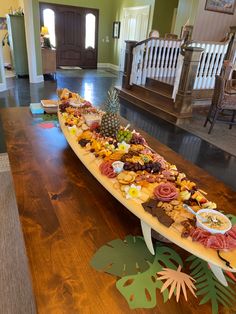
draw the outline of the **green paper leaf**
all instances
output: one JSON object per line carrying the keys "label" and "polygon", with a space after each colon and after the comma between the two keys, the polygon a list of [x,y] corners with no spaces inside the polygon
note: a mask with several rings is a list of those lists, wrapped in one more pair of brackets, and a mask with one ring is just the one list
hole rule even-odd
{"label": "green paper leaf", "polygon": [[[161,289],[163,285],[162,281],[160,280],[157,281],[157,273],[163,269],[163,266],[167,268],[174,269],[176,270],[179,265],[184,265],[179,255],[172,249],[168,247],[162,246],[161,247],[157,246],[156,251],[155,260],[148,270],[143,273],[131,276],[126,276],[117,281],[116,286],[119,291],[125,298],[129,305],[131,309],[142,308],[152,308],[156,306],[156,289]],[[166,302],[168,298],[169,292],[167,288],[163,293],[164,302]]]}
{"label": "green paper leaf", "polygon": [[227,214],[226,216],[231,220],[232,225],[235,225],[236,223],[236,216],[231,214]]}
{"label": "green paper leaf", "polygon": [[[191,263],[190,268],[191,272],[190,275],[196,280],[195,285],[197,289],[196,295],[203,296],[199,304],[201,305],[206,303],[210,300],[212,307],[212,313],[217,314],[219,305],[220,304],[229,308],[232,304],[232,302],[235,298],[235,293],[232,288],[223,286],[214,275],[208,265],[208,263],[200,259],[193,255],[186,259],[186,261]],[[228,277],[226,276],[227,281],[230,281]]]}
{"label": "green paper leaf", "polygon": [[154,257],[147,248],[143,238],[141,237],[136,237],[129,235],[124,240],[118,239],[113,240],[100,248],[95,254],[90,262],[92,267],[99,271],[103,271],[108,273],[114,275],[121,277],[125,275],[133,275],[139,272],[143,272],[148,269],[150,264],[154,261]]}

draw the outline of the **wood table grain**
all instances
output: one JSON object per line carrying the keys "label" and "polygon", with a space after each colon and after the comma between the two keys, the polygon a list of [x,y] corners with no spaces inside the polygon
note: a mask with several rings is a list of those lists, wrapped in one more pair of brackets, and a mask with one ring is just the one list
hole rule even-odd
{"label": "wood table grain", "polygon": [[[107,242],[117,238],[124,238],[127,234],[142,235],[138,219],[112,197],[94,178],[85,168],[68,145],[59,128],[44,129],[34,123],[28,108],[12,108],[0,110],[13,177],[20,217],[30,265],[38,313],[44,314],[59,313],[133,313],[188,314],[204,312],[205,314],[212,313],[210,304],[199,306],[199,301],[189,295],[189,299],[186,303],[182,297],[178,305],[174,299],[163,304],[162,297],[157,291],[157,308],[149,310],[130,310],[125,300],[119,293],[115,286],[116,277],[95,271],[89,264],[92,256],[98,249]],[[218,203],[218,207],[232,213],[236,214],[236,196],[234,192],[213,177],[184,159],[167,147],[143,132],[150,146],[160,153],[168,160],[187,173],[189,177],[197,182],[204,190],[208,191],[208,197]],[[236,313],[236,308],[228,310],[220,307],[220,313]],[[181,249],[182,255],[187,254]]]}

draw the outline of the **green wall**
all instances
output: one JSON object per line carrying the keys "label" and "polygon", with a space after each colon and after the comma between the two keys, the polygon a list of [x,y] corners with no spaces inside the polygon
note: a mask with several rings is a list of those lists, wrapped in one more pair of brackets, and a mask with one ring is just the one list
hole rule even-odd
{"label": "green wall", "polygon": [[[191,23],[193,26],[198,6],[199,0],[98,0],[32,0],[33,6],[34,28],[36,45],[37,71],[38,75],[42,74],[42,68],[40,42],[40,31],[39,8],[39,1],[51,3],[94,8],[99,9],[99,23],[98,46],[98,63],[110,63],[119,66],[119,57],[121,46],[121,39],[112,39],[112,25],[113,21],[122,21],[123,8],[150,5],[150,18],[148,30],[154,29],[158,29],[163,37],[165,33],[170,32],[171,28],[173,13],[174,8],[178,7],[175,26],[174,33],[179,35],[182,27],[189,18]],[[108,35],[109,43],[105,40]]]}
{"label": "green wall", "polygon": [[[117,65],[119,64],[119,57],[120,47],[119,39],[112,39],[112,25],[113,21],[121,21],[123,8],[128,7],[150,5],[151,7],[149,29],[149,31],[152,27],[152,18],[155,4],[155,0],[87,0],[32,0],[33,4],[34,26],[35,37],[36,45],[37,69],[38,76],[42,74],[42,64],[41,60],[40,39],[40,31],[39,8],[39,2],[43,2],[59,4],[64,4],[68,5],[86,7],[99,9],[99,23],[98,46],[98,63],[111,63]],[[107,35],[109,38],[109,42],[105,41]]]}
{"label": "green wall", "polygon": [[[40,2],[45,2],[49,3],[62,4],[76,6],[99,9],[99,23],[98,46],[98,63],[110,63],[111,59],[111,55],[113,42],[112,37],[112,22],[114,21],[115,7],[114,2],[118,1],[116,0],[80,0],[40,0]],[[42,74],[42,67],[40,45],[40,31],[39,8],[39,0],[32,0],[33,2],[34,28],[36,45],[37,65],[37,69],[38,75]],[[104,41],[107,35],[109,38],[109,42]]]}
{"label": "green wall", "polygon": [[156,2],[153,17],[152,29],[155,29],[159,31],[160,36],[164,37],[165,33],[170,33],[171,31],[172,21],[174,9],[178,7],[178,0],[156,0]]}

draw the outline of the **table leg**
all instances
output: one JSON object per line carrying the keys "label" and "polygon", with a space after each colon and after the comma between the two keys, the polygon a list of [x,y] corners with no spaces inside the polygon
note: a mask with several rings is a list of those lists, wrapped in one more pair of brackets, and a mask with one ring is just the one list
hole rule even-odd
{"label": "table leg", "polygon": [[140,219],[141,223],[141,226],[144,239],[147,246],[147,247],[151,253],[152,254],[154,255],[155,253],[152,241],[151,232],[151,227],[143,221],[141,220]]}
{"label": "table leg", "polygon": [[223,272],[221,268],[213,264],[209,263],[209,266],[211,270],[221,284],[225,286],[228,286],[228,284]]}

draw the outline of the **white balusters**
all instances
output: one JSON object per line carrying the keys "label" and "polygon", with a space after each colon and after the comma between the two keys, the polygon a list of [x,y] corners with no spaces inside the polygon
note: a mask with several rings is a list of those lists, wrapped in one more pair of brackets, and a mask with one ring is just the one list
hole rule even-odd
{"label": "white balusters", "polygon": [[178,40],[168,40],[160,38],[152,38],[148,40],[137,45],[133,50],[133,58],[132,71],[130,80],[130,84],[144,85],[146,82],[146,78],[169,77],[175,77],[177,62],[182,41]]}
{"label": "white balusters", "polygon": [[[154,79],[171,77],[175,78],[175,86],[173,96],[175,99],[176,89],[179,83],[179,80],[182,68],[182,60],[179,59],[180,53],[180,48],[183,42],[180,40],[168,40],[161,38],[151,38],[138,44],[133,51],[133,60],[130,84],[145,85],[147,78],[152,78]],[[220,73],[223,62],[228,46],[229,42],[222,43],[202,42],[194,42],[189,45],[195,47],[200,47],[204,49],[198,68],[194,85],[194,89],[198,90],[203,89],[214,89],[215,75]],[[236,51],[233,59],[233,63],[236,63]],[[176,76],[177,66],[178,68],[178,79]]]}
{"label": "white balusters", "polygon": [[146,82],[147,73],[148,61],[151,57],[151,48],[152,40],[151,40],[147,42],[145,50],[144,64],[142,74],[141,84],[144,85]]}
{"label": "white balusters", "polygon": [[204,49],[198,68],[194,86],[194,89],[198,90],[203,89],[213,89],[215,81],[215,75],[220,73],[225,55],[226,54],[229,42],[221,43],[199,42],[195,42],[190,45],[196,47],[200,47]]}

